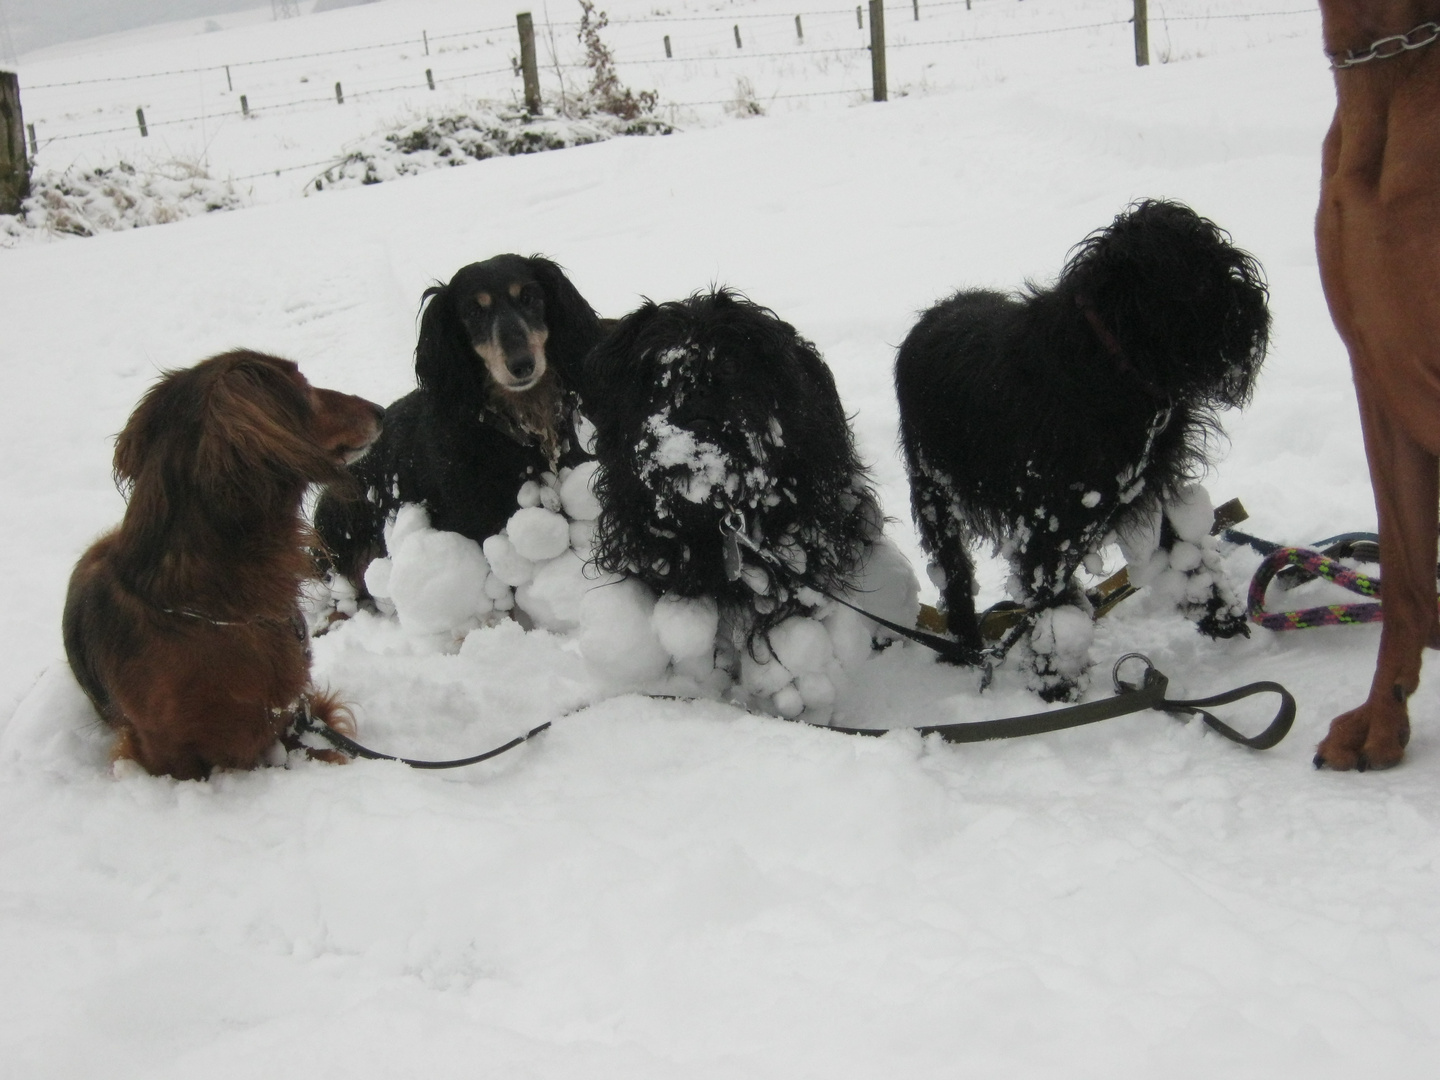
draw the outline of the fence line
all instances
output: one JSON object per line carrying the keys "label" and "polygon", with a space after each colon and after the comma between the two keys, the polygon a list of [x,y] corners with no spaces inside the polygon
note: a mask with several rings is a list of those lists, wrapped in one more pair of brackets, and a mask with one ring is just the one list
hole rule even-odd
{"label": "fence line", "polygon": [[[846,7],[799,12],[685,16],[652,16],[615,20],[610,26],[697,22],[735,23],[737,48],[710,55],[672,55],[670,37],[665,36],[666,57],[614,58],[620,67],[694,63],[725,63],[780,58],[844,57],[874,51],[873,45],[806,47],[758,52],[740,49],[739,20],[789,21],[804,16],[858,17],[864,9]],[[367,52],[424,44],[428,52],[429,42],[515,32],[514,24],[434,35],[422,30],[422,38],[158,72],[39,84],[28,89],[43,90],[226,71],[228,89],[233,92],[230,69]],[[344,94],[317,96],[271,104],[249,101],[254,92],[240,96],[240,114],[247,119],[262,113],[343,104],[344,97],[355,99],[453,84],[503,74],[519,75],[513,60],[507,66],[438,77],[428,68],[423,73],[394,83],[357,90]],[[880,48],[901,49],[972,44],[1061,34],[1131,25],[1136,18],[1121,18],[1083,24],[960,36],[933,40],[881,42]],[[1140,31],[1145,23],[1186,23],[1315,15],[1314,8],[1146,17],[1144,5],[1136,3]],[[32,154],[49,143],[135,132],[135,124],[81,132],[68,132],[37,139],[31,124]],[[156,128],[229,119],[237,110],[229,109],[194,116],[151,121],[148,126]],[[774,94],[759,100],[774,101],[862,94],[865,88]],[[672,101],[665,104],[677,108],[734,104],[741,96],[699,101]],[[542,70],[557,74],[591,70],[587,64],[557,62],[558,58]],[[958,8],[962,2],[969,11],[973,0],[937,0],[923,3],[924,11]],[[891,13],[918,17],[923,4],[913,0],[888,6]],[[544,24],[551,33],[552,57],[554,48],[553,31],[580,27],[577,21]],[[974,0],[993,10],[1000,0]],[[871,14],[882,13],[888,8],[879,3],[872,5]],[[255,178],[271,174],[272,169],[254,174]]]}

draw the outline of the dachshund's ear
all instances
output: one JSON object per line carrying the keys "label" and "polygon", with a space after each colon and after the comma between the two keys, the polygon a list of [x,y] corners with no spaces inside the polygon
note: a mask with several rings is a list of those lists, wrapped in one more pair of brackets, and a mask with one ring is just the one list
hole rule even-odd
{"label": "dachshund's ear", "polygon": [[415,369],[418,386],[428,393],[446,395],[455,389],[456,376],[470,366],[470,349],[465,329],[454,311],[451,286],[436,284],[426,289],[422,295],[420,321],[415,357]]}
{"label": "dachshund's ear", "polygon": [[546,351],[547,359],[558,367],[563,378],[573,386],[580,374],[580,362],[601,338],[599,317],[555,262],[540,256],[532,256],[527,260],[529,268],[544,291],[545,319],[548,335]]}

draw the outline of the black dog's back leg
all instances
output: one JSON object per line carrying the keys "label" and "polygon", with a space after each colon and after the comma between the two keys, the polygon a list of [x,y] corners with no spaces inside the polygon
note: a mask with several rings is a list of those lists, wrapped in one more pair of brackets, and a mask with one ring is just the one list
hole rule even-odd
{"label": "black dog's back leg", "polygon": [[944,583],[938,582],[950,632],[962,645],[978,650],[982,645],[974,601],[975,585],[974,564],[970,557],[961,524],[956,515],[958,508],[946,486],[938,482],[922,468],[911,464],[912,509],[923,546],[943,575]]}

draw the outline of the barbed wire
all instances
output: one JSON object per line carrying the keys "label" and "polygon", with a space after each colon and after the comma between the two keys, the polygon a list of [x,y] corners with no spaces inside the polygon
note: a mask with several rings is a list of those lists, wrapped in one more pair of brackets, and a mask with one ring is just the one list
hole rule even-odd
{"label": "barbed wire", "polygon": [[[139,74],[98,77],[87,79],[27,86],[26,90],[41,90],[175,76],[180,75],[222,71],[227,69],[293,61],[422,44],[423,38],[408,38],[397,41],[269,58],[236,61],[197,67]],[[473,36],[513,29],[512,24],[500,27],[460,32],[428,38],[433,41],[463,36]]]}
{"label": "barbed wire", "polygon": [[886,49],[930,46],[947,44],[977,42],[1044,35],[1099,28],[1129,25],[1132,20],[1123,19],[1066,27],[988,35],[976,35],[920,42],[886,43]]}

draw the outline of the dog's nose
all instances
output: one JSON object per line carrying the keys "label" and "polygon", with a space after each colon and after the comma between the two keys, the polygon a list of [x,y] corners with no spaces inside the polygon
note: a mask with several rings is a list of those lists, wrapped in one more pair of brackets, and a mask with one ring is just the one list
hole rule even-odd
{"label": "dog's nose", "polygon": [[533,375],[536,366],[533,356],[527,353],[519,356],[507,357],[506,365],[508,371],[517,381],[527,379]]}

